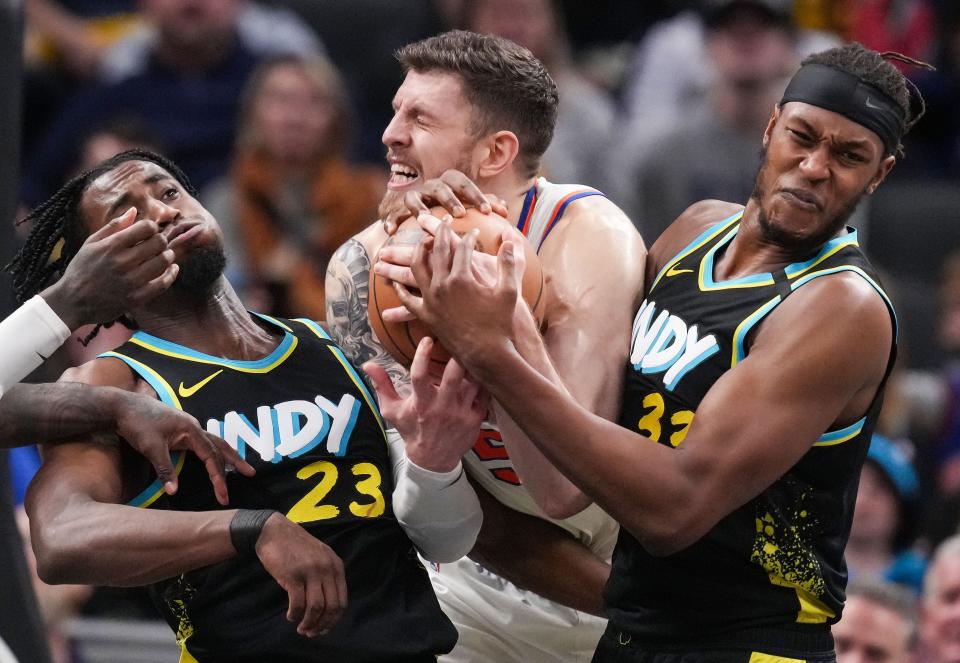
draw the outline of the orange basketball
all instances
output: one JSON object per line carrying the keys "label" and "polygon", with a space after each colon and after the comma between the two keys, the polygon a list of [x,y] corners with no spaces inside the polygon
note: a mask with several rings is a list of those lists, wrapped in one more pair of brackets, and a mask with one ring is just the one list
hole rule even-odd
{"label": "orange basketball", "polygon": [[[407,368],[411,365],[419,341],[425,336],[432,336],[430,329],[418,320],[399,323],[389,323],[382,320],[381,314],[384,310],[402,305],[391,281],[370,270],[368,313],[371,326],[384,348],[400,363]],[[476,227],[480,231],[476,241],[476,250],[496,256],[501,242],[501,232],[511,227],[508,221],[495,213],[484,214],[474,208],[467,208],[465,216],[452,219],[451,228],[460,237]],[[546,300],[545,285],[540,262],[533,247],[523,241],[526,264],[522,285],[522,295],[530,307],[537,321],[541,322]],[[417,245],[425,234],[415,218],[410,218],[401,224],[396,232],[384,245]],[[450,355],[438,342],[431,352],[430,372],[437,376],[441,375]],[[434,208],[431,213],[441,218],[448,212],[440,208]]]}

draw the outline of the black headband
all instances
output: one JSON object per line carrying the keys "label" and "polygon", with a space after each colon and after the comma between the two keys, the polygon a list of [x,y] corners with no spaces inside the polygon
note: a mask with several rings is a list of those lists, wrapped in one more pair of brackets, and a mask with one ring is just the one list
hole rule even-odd
{"label": "black headband", "polygon": [[811,104],[840,114],[876,133],[883,143],[887,154],[893,154],[899,146],[904,119],[904,114],[900,106],[886,94],[874,86],[861,80],[853,75],[829,66],[811,63],[801,67],[788,84],[780,104],[795,101]]}

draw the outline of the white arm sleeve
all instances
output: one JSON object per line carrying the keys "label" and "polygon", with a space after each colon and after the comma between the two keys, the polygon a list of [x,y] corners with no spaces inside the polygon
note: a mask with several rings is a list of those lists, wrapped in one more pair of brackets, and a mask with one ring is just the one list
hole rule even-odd
{"label": "white arm sleeve", "polygon": [[71,331],[43,299],[38,294],[29,300],[0,323],[0,386],[0,396],[11,387],[19,382],[40,365],[69,338]]}
{"label": "white arm sleeve", "polygon": [[396,429],[389,429],[387,435],[395,482],[393,506],[396,517],[415,546],[426,560],[441,563],[450,563],[464,556],[472,549],[481,526],[483,515],[478,499],[460,464],[452,472],[440,473],[421,468],[407,458],[403,441]]}

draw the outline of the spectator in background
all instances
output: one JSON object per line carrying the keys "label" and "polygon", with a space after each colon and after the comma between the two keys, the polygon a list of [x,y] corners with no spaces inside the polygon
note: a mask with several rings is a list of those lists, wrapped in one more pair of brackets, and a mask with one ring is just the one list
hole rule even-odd
{"label": "spectator in background", "polygon": [[[688,108],[702,103],[716,73],[705,47],[706,23],[717,21],[718,17],[749,7],[773,20],[790,21],[793,9],[791,0],[698,0],[696,6],[652,27],[637,47],[630,66],[631,71],[624,84],[624,130],[637,145],[642,146],[657,136]],[[807,55],[839,44],[837,37],[816,30],[804,29],[797,32],[795,42],[798,60]]]}
{"label": "spectator in background", "polygon": [[104,53],[111,43],[123,37],[139,23],[135,0],[27,0],[24,4],[26,22],[23,91],[22,144],[25,155],[31,153],[48,125],[57,115],[61,107],[81,86],[90,84],[99,68]]}
{"label": "spectator in background", "polygon": [[859,579],[851,582],[847,588],[847,598],[840,621],[831,628],[836,645],[837,663],[910,663],[916,639],[917,619],[916,599],[908,591],[897,585],[878,580]]}
{"label": "spectator in background", "polygon": [[[289,9],[261,5],[248,0],[241,0],[236,21],[236,30],[239,41],[255,55],[297,54],[305,56],[324,53],[324,48],[316,33]],[[116,42],[105,52],[98,70],[98,75],[103,82],[115,82],[136,74],[145,67],[156,44],[162,37],[159,31],[161,24],[140,24],[140,29],[131,32]]]}
{"label": "spectator in background", "polygon": [[[842,36],[878,51],[895,51],[915,59],[924,60],[931,58],[935,37],[935,16],[932,8],[927,0],[860,0],[850,4],[849,12],[850,16],[849,33]],[[909,73],[908,69],[900,65],[901,72]]]}
{"label": "spectator in background", "polygon": [[543,158],[542,174],[552,181],[581,183],[602,189],[605,161],[613,127],[614,113],[612,101],[606,93],[578,73],[573,65],[562,15],[555,0],[471,0],[464,4],[464,29],[502,36],[529,49],[545,66],[556,83],[560,95],[556,127],[553,140]]}
{"label": "spectator in background", "polygon": [[955,535],[941,542],[934,553],[924,579],[923,594],[921,599],[919,652],[916,658],[917,663],[960,663],[960,536]]}
{"label": "spectator in background", "polygon": [[[128,71],[125,77],[82,92],[68,104],[49,130],[41,146],[28,162],[22,195],[28,207],[47,197],[66,177],[66,164],[75,164],[80,145],[102,121],[105,113],[137,118],[165,149],[166,153],[181,164],[195,183],[203,185],[226,172],[234,136],[240,93],[263,53],[241,38],[238,23],[244,3],[239,0],[140,0],[141,16],[152,26],[155,35],[140,68]],[[277,37],[273,43],[274,51],[283,51],[286,45]]]}
{"label": "spectator in background", "polygon": [[923,557],[911,549],[915,541],[919,519],[919,486],[917,476],[907,452],[900,446],[879,434],[873,434],[861,475],[851,530],[845,553],[850,578],[869,577],[900,584],[920,594],[926,562]]}
{"label": "spectator in background", "polygon": [[701,199],[746,200],[750,197],[760,160],[755,137],[763,131],[791,73],[797,66],[795,36],[789,14],[772,8],[763,2],[737,0],[714,7],[705,17],[704,50],[713,72],[706,96],[671,117],[671,127],[659,126],[657,138],[649,138],[646,131],[628,136],[619,144],[620,154],[612,158],[619,184],[612,193],[648,240],[652,242],[689,205]]}
{"label": "spectator in background", "polygon": [[240,283],[249,305],[255,303],[262,311],[281,316],[306,315],[319,321],[325,318],[323,289],[326,266],[336,248],[375,219],[387,174],[378,167],[352,166],[346,159],[351,137],[350,105],[338,71],[326,60],[284,56],[266,62],[256,71],[244,96],[236,154],[229,177],[214,184],[203,196],[205,204],[222,224],[232,250],[232,275]]}
{"label": "spectator in background", "polygon": [[934,61],[936,71],[914,71],[915,82],[927,101],[929,111],[923,121],[915,128],[919,130],[906,144],[907,150],[918,158],[912,158],[905,163],[909,174],[918,177],[960,177],[960,115],[956,110],[960,105],[960,6],[954,4],[943,10],[937,24],[940,33]]}

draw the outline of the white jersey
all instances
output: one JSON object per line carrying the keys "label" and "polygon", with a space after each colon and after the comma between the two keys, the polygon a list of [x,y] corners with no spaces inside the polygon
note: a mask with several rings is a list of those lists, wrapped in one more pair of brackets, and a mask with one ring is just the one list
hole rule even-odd
{"label": "white jersey", "polygon": [[[573,535],[601,559],[609,561],[616,541],[618,527],[615,521],[597,506],[593,505],[572,517],[561,520],[550,519],[543,513],[523,486],[512,464],[499,432],[494,425],[485,423],[478,439],[473,448],[462,460],[471,477],[500,502],[517,511],[553,522]],[[564,185],[554,184],[541,177],[527,194],[517,226],[539,253],[545,239],[561,219],[569,203],[586,196],[603,195],[595,189],[579,185]]]}
{"label": "white jersey", "polygon": [[[550,601],[532,592],[521,589],[466,557],[455,563],[428,567],[441,607],[458,629],[459,639],[453,651],[439,658],[440,663],[588,663],[606,626],[606,620]],[[474,448],[462,458],[465,468],[482,487],[503,504],[517,511],[553,522],[574,536],[600,558],[609,561],[616,542],[618,527],[615,521],[595,504],[570,518],[556,521],[547,517],[522,485],[495,425],[485,422]],[[549,234],[561,219],[569,203],[584,196],[603,195],[595,189],[577,185],[555,185],[540,177],[526,196],[517,227],[538,251]]]}

